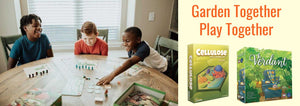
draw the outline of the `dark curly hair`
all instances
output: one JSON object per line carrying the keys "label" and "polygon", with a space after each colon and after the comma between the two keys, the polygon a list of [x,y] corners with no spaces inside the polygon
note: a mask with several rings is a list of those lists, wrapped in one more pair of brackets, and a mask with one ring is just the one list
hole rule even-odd
{"label": "dark curly hair", "polygon": [[33,18],[36,22],[37,21],[39,20],[42,24],[42,21],[40,17],[34,14],[28,14],[30,15],[25,15],[21,18],[20,23],[20,28],[22,35],[26,35],[26,33],[24,29],[22,28],[25,26],[29,24],[32,24],[32,20]]}
{"label": "dark curly hair", "polygon": [[142,38],[142,34],[141,30],[137,27],[131,27],[127,28],[124,32],[129,32],[135,35],[136,37],[141,38]]}

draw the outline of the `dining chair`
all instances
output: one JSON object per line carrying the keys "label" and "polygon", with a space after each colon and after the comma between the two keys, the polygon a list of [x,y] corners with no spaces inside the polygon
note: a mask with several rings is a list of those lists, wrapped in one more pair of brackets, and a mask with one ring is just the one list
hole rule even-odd
{"label": "dining chair", "polygon": [[161,55],[167,58],[168,62],[168,67],[171,71],[168,76],[172,78],[174,81],[178,82],[178,41],[173,40],[168,38],[162,37],[158,35],[156,39],[154,47],[158,52]]}
{"label": "dining chair", "polygon": [[[99,34],[98,36],[102,37],[103,40],[107,42],[105,43],[108,43],[108,29],[98,29],[97,32],[98,30]],[[81,35],[82,37],[81,33],[81,29],[77,29],[77,40],[81,39]]]}

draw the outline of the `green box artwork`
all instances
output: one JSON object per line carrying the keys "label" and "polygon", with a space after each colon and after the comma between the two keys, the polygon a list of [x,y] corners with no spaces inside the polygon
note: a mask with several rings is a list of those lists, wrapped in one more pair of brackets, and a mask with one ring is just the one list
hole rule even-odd
{"label": "green box artwork", "polygon": [[283,51],[267,49],[260,49],[249,47],[245,47],[237,52],[237,99],[245,103],[265,101],[285,99],[292,99],[292,53],[288,51]]}
{"label": "green box artwork", "polygon": [[194,103],[217,98],[224,97],[228,96],[228,73],[229,75],[228,61],[229,53],[228,46],[218,45],[193,44],[189,44],[188,47],[188,97],[189,101],[193,102]]}

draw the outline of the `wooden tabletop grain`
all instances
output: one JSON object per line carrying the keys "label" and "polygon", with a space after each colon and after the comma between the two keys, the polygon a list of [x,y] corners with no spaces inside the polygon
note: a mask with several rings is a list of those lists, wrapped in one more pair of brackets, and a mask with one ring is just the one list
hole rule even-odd
{"label": "wooden tabletop grain", "polygon": [[[118,98],[129,86],[135,82],[144,85],[166,92],[165,100],[178,101],[178,84],[171,79],[167,76],[154,69],[145,66],[139,65],[143,68],[141,72],[134,76],[130,76],[124,73],[123,73],[116,77],[114,79],[110,84],[112,89],[108,89],[108,97],[104,97],[105,88],[101,87],[101,93],[90,93],[87,91],[91,85],[95,85],[96,82],[102,77],[108,74],[122,64],[126,59],[120,57],[112,56],[85,55],[75,56],[71,54],[70,56],[56,57],[43,59],[25,64],[12,69],[0,74],[0,105],[7,105],[16,99],[21,96],[29,90],[35,88],[40,88],[47,91],[55,92],[60,93],[67,84],[68,80],[81,77],[80,78],[84,75],[91,78],[91,80],[85,80],[83,91],[81,96],[62,96],[63,105],[69,106],[69,105],[73,106],[74,105],[78,106],[85,105],[89,106],[98,105],[112,105]],[[41,64],[47,64],[50,68],[48,74],[41,77],[32,78],[28,78],[25,74],[23,70],[24,68],[39,65]],[[75,66],[77,61],[88,61],[97,64],[96,68],[92,71],[84,70],[78,70]],[[95,97],[103,97],[105,102],[95,102]],[[116,83],[120,81],[120,84]]]}

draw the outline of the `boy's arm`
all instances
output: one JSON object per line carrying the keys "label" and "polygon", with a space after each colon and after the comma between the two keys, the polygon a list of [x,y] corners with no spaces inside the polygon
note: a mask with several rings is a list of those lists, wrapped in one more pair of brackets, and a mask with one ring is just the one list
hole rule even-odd
{"label": "boy's arm", "polygon": [[46,42],[46,46],[47,44],[46,49],[46,56],[49,57],[53,57],[52,45],[51,44],[46,34],[40,34],[46,39],[44,39]]}
{"label": "boy's arm", "polygon": [[53,53],[52,48],[51,48],[47,50],[47,57],[53,57]]}
{"label": "boy's arm", "polygon": [[11,69],[15,67],[18,60],[16,59],[12,59],[14,58],[9,57],[7,66],[7,70]]}
{"label": "boy's arm", "polygon": [[115,77],[123,72],[129,68],[133,65],[137,63],[142,60],[140,57],[133,55],[135,56],[133,56],[127,60],[122,64],[123,65],[119,67],[114,71],[108,75],[100,79],[98,83],[96,84],[98,85],[102,85],[110,83],[114,78]]}

